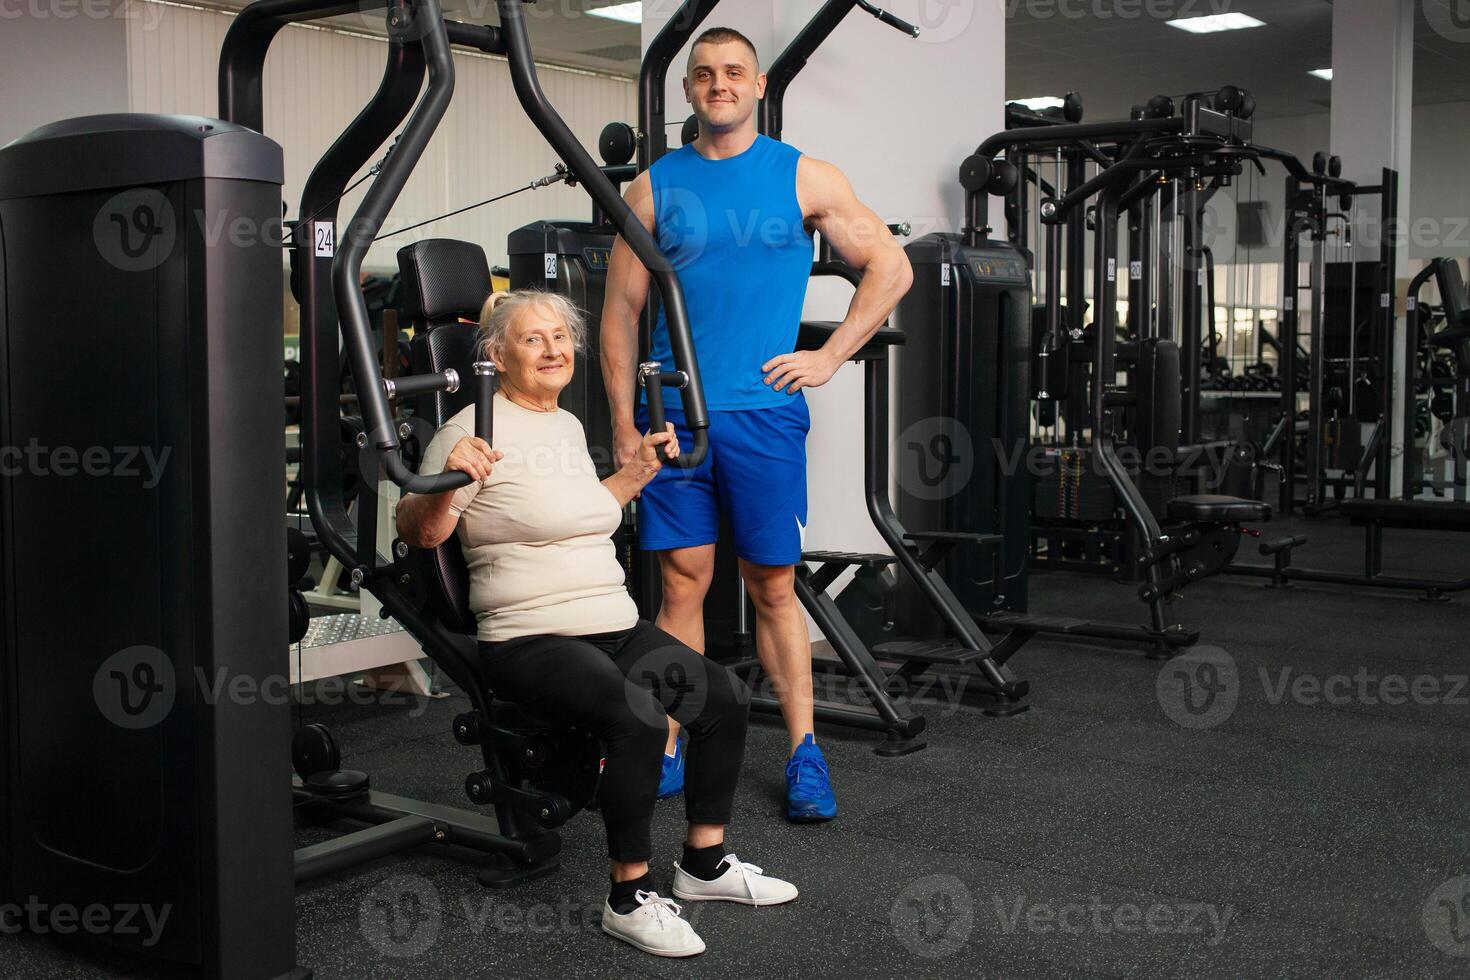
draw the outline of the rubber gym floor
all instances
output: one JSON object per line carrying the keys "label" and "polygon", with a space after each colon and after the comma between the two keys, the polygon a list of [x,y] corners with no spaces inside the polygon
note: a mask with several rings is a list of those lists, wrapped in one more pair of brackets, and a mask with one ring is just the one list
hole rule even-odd
{"label": "rubber gym floor", "polygon": [[[1466,848],[1466,761],[1470,756],[1470,692],[1465,685],[1470,596],[1433,604],[1402,594],[1306,585],[1273,591],[1252,578],[1223,577],[1190,589],[1178,609],[1205,632],[1197,656],[1163,665],[1131,650],[1034,640],[1013,663],[1033,683],[1030,712],[990,719],[951,686],[927,697],[928,748],[906,757],[880,758],[872,734],[832,729],[822,735],[842,810],[831,825],[790,826],[780,817],[785,736],[771,717],[753,719],[730,846],[740,857],[799,884],[799,902],[772,908],[685,905],[709,952],[691,961],[659,960],[603,936],[597,926],[606,882],[600,821],[584,813],[564,827],[561,871],[510,892],[482,889],[467,866],[427,854],[409,854],[305,885],[297,892],[298,960],[323,980],[502,977],[1349,977],[1464,976],[1470,954],[1470,854]],[[475,755],[449,738],[450,719],[468,703],[459,695],[419,705],[312,707],[308,718],[334,727],[348,766],[371,771],[375,788],[459,806]],[[1136,622],[1142,609],[1128,586],[1084,575],[1034,575],[1033,611]],[[145,976],[82,947],[27,936],[4,939],[10,977]],[[1388,531],[1386,568],[1459,577],[1470,564],[1470,537]],[[1298,563],[1353,571],[1361,563],[1361,532],[1331,519],[1273,524],[1271,534],[1300,529],[1312,537]],[[680,840],[682,805],[676,798],[657,807],[655,872],[665,889]]]}

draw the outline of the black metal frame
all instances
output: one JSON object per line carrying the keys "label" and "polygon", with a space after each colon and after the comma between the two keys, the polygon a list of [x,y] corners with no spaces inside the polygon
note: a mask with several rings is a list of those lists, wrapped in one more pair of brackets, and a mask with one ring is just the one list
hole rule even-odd
{"label": "black metal frame", "polygon": [[[1278,343],[1281,351],[1296,351],[1300,336],[1300,258],[1304,233],[1314,243],[1308,289],[1312,292],[1312,317],[1308,332],[1311,339],[1306,412],[1300,410],[1296,358],[1281,356],[1281,406],[1285,437],[1279,440],[1281,476],[1278,491],[1279,512],[1289,514],[1300,507],[1307,514],[1325,509],[1324,484],[1354,488],[1359,497],[1367,489],[1366,472],[1373,470],[1372,491],[1376,499],[1388,499],[1392,494],[1392,442],[1383,431],[1395,412],[1386,393],[1392,390],[1395,346],[1394,281],[1397,249],[1391,230],[1398,218],[1398,174],[1384,167],[1379,184],[1364,185],[1308,171],[1294,155],[1260,147],[1260,156],[1283,163],[1288,172],[1285,194],[1286,233],[1283,245],[1283,310]],[[1352,200],[1362,197],[1379,197],[1383,231],[1375,276],[1379,302],[1374,313],[1373,381],[1383,396],[1378,422],[1356,465],[1353,478],[1327,479],[1324,474],[1323,401],[1325,342],[1323,293],[1329,194]],[[1296,424],[1305,416],[1307,429],[1305,492],[1298,498]]]}
{"label": "black metal frame", "polygon": [[[1355,476],[1355,502],[1343,504],[1350,518],[1364,528],[1364,561],[1362,574],[1301,567],[1292,564],[1292,548],[1306,543],[1303,536],[1262,543],[1259,553],[1273,559],[1273,565],[1234,564],[1229,571],[1236,574],[1268,579],[1270,587],[1287,588],[1293,581],[1422,592],[1423,600],[1445,600],[1449,594],[1470,589],[1470,575],[1455,580],[1382,574],[1383,532],[1386,527],[1445,529],[1444,523],[1418,523],[1411,509],[1407,514],[1399,509],[1412,499],[1418,485],[1410,479],[1407,465],[1402,502],[1379,496],[1367,498],[1366,465],[1361,465]],[[1435,260],[1407,285],[1405,308],[1411,316],[1405,390],[1397,407],[1403,412],[1407,438],[1412,438],[1412,415],[1415,396],[1415,364],[1418,341],[1417,325],[1412,322],[1422,287],[1436,271]],[[1381,413],[1361,457],[1366,461],[1383,451],[1389,419]],[[1462,501],[1432,502],[1429,517],[1440,517],[1468,507]],[[1447,311],[1459,304],[1452,298],[1446,300]],[[1385,475],[1380,462],[1377,476]]]}
{"label": "black metal frame", "polygon": [[666,124],[666,81],[668,69],[674,57],[713,10],[720,0],[686,0],[656,36],[645,51],[638,82],[640,139],[638,145],[637,170],[645,171],[668,151]]}
{"label": "black metal frame", "polygon": [[[1415,276],[1406,289],[1405,307],[1408,325],[1403,342],[1405,373],[1401,387],[1398,407],[1404,431],[1406,460],[1414,455],[1407,450],[1414,439],[1414,429],[1421,383],[1429,389],[1426,393],[1432,398],[1434,389],[1442,386],[1434,384],[1432,375],[1420,375],[1421,359],[1436,346],[1444,347],[1443,331],[1453,331],[1458,335],[1452,348],[1456,369],[1453,391],[1454,409],[1449,425],[1466,425],[1461,420],[1470,417],[1470,348],[1462,337],[1466,327],[1462,321],[1469,312],[1459,301],[1446,296],[1454,287],[1445,263],[1457,263],[1455,258],[1440,257],[1432,260]],[[1438,281],[1444,320],[1440,335],[1426,336],[1421,333],[1421,312],[1425,307],[1420,297],[1423,287],[1432,277]],[[1440,482],[1425,480],[1422,461],[1413,466],[1404,465],[1401,493],[1402,499],[1414,499],[1422,489],[1432,488],[1438,492]],[[1467,492],[1467,458],[1462,446],[1453,453],[1450,493],[1453,500],[1465,503]],[[1451,430],[1452,439],[1464,430]]]}
{"label": "black metal frame", "polygon": [[[437,492],[462,486],[469,478],[459,472],[420,478],[404,464],[399,430],[373,349],[365,299],[358,284],[361,261],[447,108],[455,84],[451,42],[507,56],[517,96],[524,110],[652,273],[664,304],[694,444],[672,465],[697,466],[707,450],[708,417],[681,288],[674,271],[607,177],[580,145],[539,88],[520,0],[499,0],[500,28],[446,22],[437,0],[388,0],[344,5],[333,0],[257,0],[238,14],[221,48],[219,80],[221,117],[260,130],[263,124],[261,75],[272,38],[288,23],[329,17],[354,10],[385,9],[389,38],[387,63],[377,93],[317,163],[306,185],[291,239],[292,286],[300,303],[302,350],[302,483],[310,517],[321,542],[423,646],[472,701],[477,712],[455,724],[467,730],[491,719],[490,702],[475,669],[473,644],[425,614],[401,560],[385,565],[377,561],[377,495],[362,494],[354,524],[342,494],[338,418],[338,335],[346,345],[365,423],[368,473],[381,466],[395,483],[413,492]],[[373,792],[343,800],[297,784],[298,802],[373,826],[297,853],[298,879],[356,864],[395,849],[431,842],[458,844],[511,859],[509,869],[487,868],[480,878],[486,884],[511,884],[553,870],[560,840],[548,829],[568,816],[564,801],[518,788],[497,741],[488,735],[474,739],[481,747],[486,770],[479,775],[495,808],[495,819]],[[368,162],[406,116],[410,116],[340,241],[335,241],[337,203],[352,176]],[[487,421],[489,387],[484,385],[477,420]],[[317,249],[317,234],[325,236],[335,247]],[[408,558],[408,549],[395,547],[396,559]]]}
{"label": "black metal frame", "polygon": [[[1065,154],[1068,186],[1039,208],[1046,231],[1046,270],[1042,277],[1046,327],[1038,353],[1038,390],[1046,393],[1054,378],[1045,361],[1070,358],[1071,341],[1084,337],[1083,287],[1087,228],[1093,229],[1093,302],[1092,379],[1085,409],[1078,399],[1086,389],[1080,372],[1070,372],[1066,392],[1048,392],[1052,398],[1066,395],[1068,429],[1075,434],[1090,426],[1094,457],[1126,517],[1127,554],[1137,561],[1124,573],[1146,578],[1140,594],[1150,609],[1150,624],[1138,628],[1004,613],[985,619],[1000,626],[1031,620],[1041,632],[1073,637],[1140,642],[1160,655],[1197,641],[1198,631],[1171,621],[1165,602],[1183,572],[1169,531],[1162,527],[1118,457],[1114,433],[1121,413],[1134,407],[1135,393],[1115,390],[1116,367],[1117,221],[1127,216],[1132,255],[1142,255],[1153,237],[1150,213],[1173,213],[1177,207],[1171,188],[1174,179],[1185,183],[1185,246],[1192,255],[1201,252],[1199,212],[1210,193],[1252,156],[1249,120],[1215,108],[1208,96],[1186,97],[1178,115],[1113,122],[1038,125],[1028,121],[986,139],[974,155],[987,160],[1002,152],[1024,172],[1029,155],[1049,150]],[[965,243],[977,245],[986,231],[984,188],[966,187]],[[1183,292],[1186,337],[1194,333],[1190,356],[1198,360],[1199,279],[1186,276]],[[1157,321],[1130,305],[1130,333],[1137,339],[1162,335],[1169,314],[1161,308]],[[1186,411],[1186,401],[1198,401],[1198,369],[1181,383],[1181,428],[1186,437],[1195,434],[1197,411]],[[1006,207],[1013,241],[1025,232],[1028,215],[1023,186]],[[1099,545],[1117,531],[1090,528],[1079,533]],[[1129,288],[1141,297],[1152,290],[1147,271]],[[1039,538],[1056,538],[1058,529],[1049,526],[1035,531]],[[1095,161],[1102,169],[1088,180],[1085,163]],[[1161,301],[1172,286],[1162,278],[1158,286]],[[1069,306],[1064,320],[1062,301],[1064,279]]]}

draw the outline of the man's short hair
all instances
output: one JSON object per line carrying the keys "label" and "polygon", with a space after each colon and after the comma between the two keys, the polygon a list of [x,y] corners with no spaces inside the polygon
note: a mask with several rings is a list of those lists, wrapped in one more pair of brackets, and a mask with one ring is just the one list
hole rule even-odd
{"label": "man's short hair", "polygon": [[725,27],[712,27],[702,32],[695,40],[691,48],[691,60],[695,48],[702,43],[720,44],[738,42],[746,46],[752,55],[757,69],[760,67],[759,56],[753,43],[744,34],[733,28]]}

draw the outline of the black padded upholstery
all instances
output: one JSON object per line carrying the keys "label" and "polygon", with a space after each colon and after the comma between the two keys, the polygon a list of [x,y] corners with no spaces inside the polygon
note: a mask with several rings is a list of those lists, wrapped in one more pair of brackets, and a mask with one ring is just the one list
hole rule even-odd
{"label": "black padded upholstery", "polygon": [[[415,335],[410,346],[410,356],[414,373],[435,373],[452,367],[466,380],[455,394],[440,392],[424,398],[425,415],[436,429],[473,400],[475,386],[467,382],[472,376],[473,347],[478,325],[457,323],[443,325]],[[476,619],[469,606],[469,573],[458,537],[455,533],[449,539],[425,554],[426,577],[432,589],[431,606],[445,626],[458,632],[472,634],[476,631]]]}
{"label": "black padded upholstery", "polygon": [[437,391],[421,396],[415,403],[416,414],[432,422],[436,429],[475,400],[472,365],[476,359],[475,342],[479,332],[478,324],[447,323],[416,332],[410,343],[410,366],[413,374],[437,373],[450,368],[459,372],[462,383],[456,392]]}
{"label": "black padded upholstery", "polygon": [[[398,258],[403,285],[400,311],[416,329],[410,345],[410,363],[413,374],[437,373],[452,368],[460,374],[461,386],[455,393],[437,392],[422,396],[416,404],[416,413],[437,428],[475,400],[472,365],[476,359],[475,344],[480,330],[478,323],[460,323],[460,317],[476,320],[491,290],[489,267],[482,249],[473,243],[444,239],[429,239],[399,249]],[[476,619],[468,604],[469,574],[457,534],[435,548],[421,553],[424,577],[430,585],[432,610],[447,628],[469,635],[476,633]]]}
{"label": "black padded upholstery", "polygon": [[460,318],[478,320],[482,308],[491,291],[491,274],[483,249],[474,243],[445,239],[428,239],[405,246],[397,253],[402,285],[399,298],[399,309],[403,318],[414,323],[435,324]]}
{"label": "black padded upholstery", "polygon": [[[851,360],[862,360],[884,356],[887,347],[905,344],[906,338],[903,331],[885,322],[863,348],[852,356]],[[838,321],[804,321],[800,323],[797,345],[797,350],[816,350],[823,346],[840,325]]]}
{"label": "black padded upholstery", "polygon": [[1350,499],[1341,502],[1340,511],[1356,524],[1368,523],[1391,527],[1457,531],[1470,531],[1470,504],[1453,501],[1442,501]]}
{"label": "black padded upholstery", "polygon": [[523,733],[551,730],[557,726],[541,714],[521,704],[497,699],[492,701],[489,708],[490,720],[495,725]]}
{"label": "black padded upholstery", "polygon": [[1130,370],[1130,387],[1136,394],[1136,408],[1132,415],[1133,438],[1135,447],[1145,455],[1159,447],[1170,453],[1176,453],[1180,445],[1181,379],[1180,347],[1172,341],[1151,338],[1138,343],[1135,360]]}
{"label": "black padded upholstery", "polygon": [[1268,504],[1258,501],[1216,494],[1178,496],[1168,502],[1167,512],[1169,517],[1176,520],[1201,523],[1247,521],[1269,521],[1271,516],[1271,509]]}

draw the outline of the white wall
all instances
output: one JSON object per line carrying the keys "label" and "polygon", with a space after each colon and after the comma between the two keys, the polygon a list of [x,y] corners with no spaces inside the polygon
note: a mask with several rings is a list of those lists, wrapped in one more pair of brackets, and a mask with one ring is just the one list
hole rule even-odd
{"label": "white wall", "polygon": [[[504,60],[455,49],[456,85],[453,102],[383,229],[386,233],[512,189],[551,172],[558,158],[519,109]],[[276,38],[266,63],[264,132],[284,146],[286,174],[284,195],[295,218],[301,191],[311,166],[377,89],[386,55],[386,40],[303,27],[288,27]],[[164,13],[151,30],[141,18],[129,22],[129,101],[134,111],[215,115],[218,50],[232,17],[226,13],[141,3]],[[482,244],[492,264],[506,262],[506,239],[510,230],[534,220],[552,217],[586,218],[591,205],[583,189],[558,185],[533,191],[385,240],[370,249],[365,267],[396,269],[396,249],[425,237],[457,237]],[[636,115],[636,90],[630,81],[542,66],[539,72],[544,90],[585,146],[595,149],[597,135],[608,120],[632,120]],[[368,185],[345,197],[339,215],[344,221],[358,205]]]}
{"label": "white wall", "polygon": [[[958,230],[963,214],[963,193],[957,182],[958,164],[989,134],[1003,127],[1004,61],[1004,18],[1002,4],[931,4],[918,0],[902,0],[884,6],[921,28],[920,38],[909,38],[856,9],[848,15],[789,88],[785,104],[783,138],[806,153],[833,162],[845,172],[859,197],[888,222],[909,221],[916,237],[932,231]],[[813,420],[808,446],[808,472],[811,518],[807,544],[815,549],[888,551],[867,515],[863,486],[863,387],[861,366],[849,363],[823,388],[807,393]],[[846,312],[852,289],[838,281],[818,279],[809,288],[806,317],[840,320]],[[820,0],[788,0],[777,5],[777,33],[783,46],[821,6]]]}
{"label": "white wall", "polygon": [[121,6],[121,0],[109,0],[108,4],[8,4],[0,9],[0,77],[5,95],[0,100],[0,146],[46,123],[74,116],[127,111],[127,37],[133,10]]}
{"label": "white wall", "polygon": [[1413,110],[1412,148],[1409,181],[1413,190],[1409,211],[1411,220],[1407,255],[1412,259],[1426,259],[1441,255],[1470,256],[1470,231],[1466,227],[1470,217],[1470,154],[1470,102],[1418,105]]}

